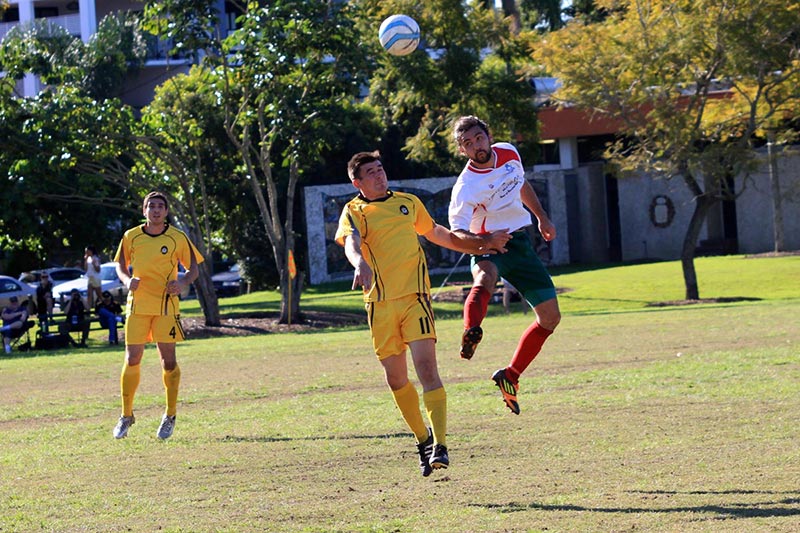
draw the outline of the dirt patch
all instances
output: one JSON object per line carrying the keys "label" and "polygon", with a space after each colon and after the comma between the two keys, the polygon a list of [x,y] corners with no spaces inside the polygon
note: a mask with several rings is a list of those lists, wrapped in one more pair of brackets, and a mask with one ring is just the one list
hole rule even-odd
{"label": "dirt patch", "polygon": [[181,322],[188,338],[192,339],[229,336],[239,336],[258,335],[274,333],[299,332],[354,325],[366,324],[366,316],[349,313],[332,313],[313,311],[304,311],[299,318],[293,318],[291,325],[278,323],[279,312],[270,313],[266,312],[244,314],[240,313],[225,314],[221,318],[221,326],[217,327],[206,326],[203,317],[182,318]]}

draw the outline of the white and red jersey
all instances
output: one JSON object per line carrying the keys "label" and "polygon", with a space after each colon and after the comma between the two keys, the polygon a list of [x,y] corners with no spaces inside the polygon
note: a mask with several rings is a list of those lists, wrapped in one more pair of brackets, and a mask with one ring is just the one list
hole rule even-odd
{"label": "white and red jersey", "polygon": [[468,230],[475,234],[488,233],[497,230],[507,229],[512,232],[531,224],[532,220],[521,199],[521,188],[525,180],[522,162],[518,152],[514,146],[508,143],[494,143],[491,148],[495,157],[495,164],[493,168],[479,169],[468,163],[459,176],[452,190],[449,208],[449,224],[451,230]]}

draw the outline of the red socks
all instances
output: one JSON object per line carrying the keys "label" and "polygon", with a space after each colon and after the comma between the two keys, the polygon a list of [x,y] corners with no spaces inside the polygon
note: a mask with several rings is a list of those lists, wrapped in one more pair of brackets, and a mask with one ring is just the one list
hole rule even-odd
{"label": "red socks", "polygon": [[509,366],[507,373],[509,379],[516,383],[520,376],[540,352],[541,348],[546,340],[553,331],[542,327],[538,322],[534,322],[523,334]]}
{"label": "red socks", "polygon": [[487,314],[488,306],[492,294],[481,286],[473,286],[470,291],[465,301],[464,312],[464,325],[465,329],[480,325]]}

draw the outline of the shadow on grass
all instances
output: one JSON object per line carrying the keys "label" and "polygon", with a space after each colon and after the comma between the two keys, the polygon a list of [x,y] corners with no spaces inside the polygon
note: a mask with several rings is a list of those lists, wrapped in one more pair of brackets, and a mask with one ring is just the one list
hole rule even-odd
{"label": "shadow on grass", "polygon": [[352,435],[338,436],[334,435],[324,436],[292,437],[247,436],[237,436],[227,435],[217,440],[223,442],[237,442],[250,443],[259,442],[263,443],[278,442],[309,441],[326,441],[349,440],[360,440],[364,439],[368,440],[381,439],[402,438],[404,439],[413,438],[413,434],[409,433],[390,433],[392,434],[370,435]]}
{"label": "shadow on grass", "polygon": [[[526,504],[519,503],[497,504],[473,504],[472,506],[495,510],[504,513],[509,513],[533,510],[602,513],[616,514],[641,513],[702,513],[718,515],[722,518],[730,519],[788,517],[800,515],[800,492],[777,492],[776,491],[744,490],[708,491],[627,491],[627,493],[677,495],[765,495],[778,497],[773,501],[766,501],[751,503],[732,503],[717,505],[711,504],[692,506],[665,507],[659,508],[637,507],[596,507],[565,504],[546,504],[534,502]],[[796,497],[779,497],[791,495]]]}

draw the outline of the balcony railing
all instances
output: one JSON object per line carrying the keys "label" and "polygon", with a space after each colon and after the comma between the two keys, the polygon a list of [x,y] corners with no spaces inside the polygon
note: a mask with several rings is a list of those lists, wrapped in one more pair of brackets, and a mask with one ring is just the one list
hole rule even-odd
{"label": "balcony railing", "polygon": [[[43,19],[36,19],[39,20],[45,20],[50,24],[58,25],[64,28],[72,35],[76,37],[81,37],[80,18],[80,14],[72,14],[70,15],[62,15],[51,17],[46,17]],[[14,27],[20,24],[20,22],[5,22],[0,24],[0,40],[2,40],[9,31]]]}

